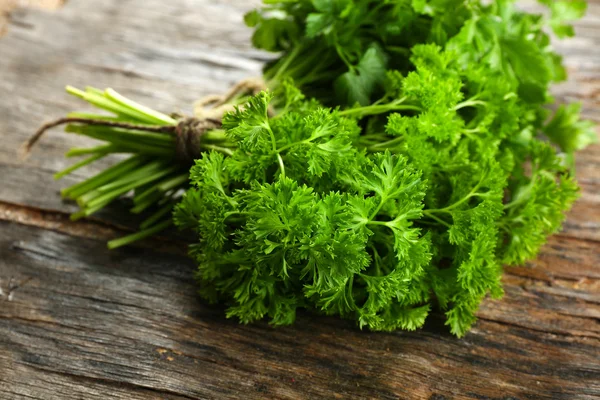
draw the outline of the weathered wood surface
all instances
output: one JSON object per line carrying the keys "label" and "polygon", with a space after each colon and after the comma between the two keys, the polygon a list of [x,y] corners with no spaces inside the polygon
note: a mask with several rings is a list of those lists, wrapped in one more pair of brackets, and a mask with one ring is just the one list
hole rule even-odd
{"label": "weathered wood surface", "polygon": [[[53,182],[50,175],[67,165],[61,154],[70,146],[84,142],[81,138],[56,135],[44,139],[26,164],[16,158],[16,148],[43,121],[81,106],[62,92],[63,85],[111,87],[165,111],[188,110],[194,98],[213,92],[221,92],[238,79],[259,74],[265,55],[251,48],[240,16],[256,2],[228,0],[128,0],[72,0],[57,12],[23,11],[13,13],[8,33],[0,41],[0,283],[0,399],[73,399],[77,398],[172,399],[236,398],[245,399],[371,398],[398,399],[600,399],[600,146],[591,147],[579,155],[577,170],[583,193],[560,234],[552,238],[538,259],[528,266],[508,269],[504,279],[506,295],[503,300],[483,302],[476,327],[461,341],[448,334],[441,317],[433,317],[421,332],[380,334],[359,331],[350,322],[301,314],[293,327],[274,329],[265,324],[242,326],[223,317],[223,310],[198,301],[192,280],[193,264],[185,258],[185,245],[169,239],[155,240],[134,248],[108,253],[103,242],[125,229],[115,223],[119,209],[90,221],[71,223],[67,216],[74,206],[61,202],[56,192],[70,182]],[[577,25],[578,38],[557,44],[571,71],[571,80],[555,89],[559,101],[581,99],[587,117],[600,123],[600,3],[591,3],[589,15]]]}

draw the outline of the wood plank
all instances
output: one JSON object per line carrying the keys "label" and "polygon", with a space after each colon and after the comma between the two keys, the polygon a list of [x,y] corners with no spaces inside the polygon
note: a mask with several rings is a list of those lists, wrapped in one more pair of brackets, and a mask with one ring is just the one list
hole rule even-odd
{"label": "wood plank", "polygon": [[[591,399],[600,393],[600,368],[598,361],[600,299],[567,283],[548,285],[534,278],[509,273],[505,280],[507,294],[503,300],[486,302],[480,314],[480,322],[464,340],[451,337],[437,315],[420,332],[384,334],[359,331],[349,322],[302,313],[293,327],[273,328],[264,323],[246,326],[224,318],[221,307],[206,306],[196,298],[192,275],[194,265],[181,254],[157,252],[150,248],[107,252],[102,241],[81,238],[11,222],[0,222],[0,274],[4,298],[0,312],[0,366],[1,374],[0,398],[20,390],[36,398],[61,398],[59,389],[77,383],[108,396],[116,386],[138,397],[151,390],[155,396],[170,395],[191,398],[289,399],[308,398],[413,398],[417,399],[468,398],[514,398]],[[598,253],[580,263],[580,274],[595,277]],[[584,249],[569,247],[567,255],[584,254]],[[75,393],[90,395],[79,388]],[[34,377],[25,383],[23,376]],[[40,380],[47,390],[41,391]],[[531,268],[539,273],[539,265]]]}
{"label": "wood plank", "polygon": [[[0,399],[116,398],[121,399],[193,399],[218,398],[261,399],[349,398],[358,399],[594,399],[600,396],[600,146],[593,146],[581,153],[576,164],[583,195],[567,219],[564,232],[551,238],[538,259],[526,266],[508,269],[504,278],[506,297],[483,302],[475,328],[462,340],[450,336],[440,315],[433,315],[422,331],[385,334],[360,331],[350,322],[301,313],[295,326],[275,329],[264,323],[246,326],[224,318],[222,307],[205,305],[195,294],[192,263],[185,256],[185,246],[179,241],[159,239],[110,253],[103,242],[127,229],[119,223],[123,205],[88,221],[70,222],[67,215],[74,205],[61,202],[57,190],[103,166],[96,166],[62,182],[53,182],[50,176],[68,164],[61,156],[70,146],[90,143],[82,138],[55,134],[44,139],[26,163],[17,160],[16,149],[42,121],[81,107],[81,103],[61,92],[65,84],[107,86],[164,111],[190,111],[193,100],[205,94],[223,91],[236,80],[259,74],[261,65],[268,56],[249,47],[249,32],[241,23],[242,14],[258,1],[110,0],[95,2],[72,0],[56,12],[30,10],[13,13],[9,33],[0,40],[0,93],[9,93],[0,100],[0,270]],[[600,2],[594,1],[586,18],[577,24],[577,39],[556,43],[571,72],[571,80],[554,88],[558,101],[582,100],[586,117],[600,122]]]}

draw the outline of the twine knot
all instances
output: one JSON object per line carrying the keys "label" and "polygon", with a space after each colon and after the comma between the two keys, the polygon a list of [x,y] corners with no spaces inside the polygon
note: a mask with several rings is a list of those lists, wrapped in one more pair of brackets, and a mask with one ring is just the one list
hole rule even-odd
{"label": "twine knot", "polygon": [[193,117],[188,117],[180,120],[176,126],[175,130],[176,150],[177,159],[181,162],[188,165],[192,165],[195,159],[201,158],[201,150],[202,138],[208,131],[221,128],[222,124],[221,121],[214,119],[201,119]]}

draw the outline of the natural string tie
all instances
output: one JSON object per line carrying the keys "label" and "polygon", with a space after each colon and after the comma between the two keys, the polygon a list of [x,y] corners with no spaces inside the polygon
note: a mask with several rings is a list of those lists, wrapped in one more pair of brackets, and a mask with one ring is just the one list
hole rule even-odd
{"label": "natural string tie", "polygon": [[177,160],[185,164],[189,165],[193,164],[194,160],[200,157],[201,151],[202,138],[207,131],[221,128],[222,124],[220,120],[209,118],[202,119],[194,117],[181,118],[176,125],[160,126],[156,126],[110,121],[81,118],[72,118],[68,117],[59,119],[45,124],[38,129],[22,146],[20,152],[22,158],[26,158],[36,144],[48,130],[57,126],[74,123],[88,125],[127,129],[155,133],[163,133],[175,136],[175,153]]}

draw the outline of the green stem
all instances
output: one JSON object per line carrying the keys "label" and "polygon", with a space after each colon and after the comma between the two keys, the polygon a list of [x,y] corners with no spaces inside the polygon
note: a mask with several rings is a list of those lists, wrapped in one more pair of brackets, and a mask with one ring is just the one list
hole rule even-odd
{"label": "green stem", "polygon": [[477,100],[471,99],[464,102],[457,104],[454,108],[455,112],[463,108],[480,105],[486,106],[488,102]]}
{"label": "green stem", "polygon": [[[320,52],[316,51],[311,51],[310,54],[305,57],[300,61],[286,71],[286,75],[290,77],[295,81],[299,77],[304,77],[308,75],[313,71],[319,69],[319,65],[315,66],[315,64],[318,60],[323,58]],[[308,68],[310,72],[305,71]]]}
{"label": "green stem", "polygon": [[74,199],[109,182],[116,177],[125,175],[127,171],[133,170],[143,163],[145,160],[140,156],[134,156],[107,169],[93,177],[65,189],[61,192],[62,196]]}
{"label": "green stem", "polygon": [[379,222],[374,220],[386,201],[388,200],[386,198],[382,196],[381,200],[378,206],[374,211],[371,216],[370,215],[369,221],[367,224],[374,222]]}
{"label": "green stem", "polygon": [[164,192],[168,192],[168,191],[183,185],[188,181],[189,177],[189,173],[186,172],[185,174],[181,174],[171,178],[159,184],[157,188],[161,191]]}
{"label": "green stem", "polygon": [[121,238],[109,241],[107,245],[109,249],[115,249],[132,243],[152,236],[170,227],[173,223],[171,219],[169,219],[148,229],[144,229],[134,234],[129,235]]}
{"label": "green stem", "polygon": [[439,213],[443,212],[446,213],[450,213],[450,209],[451,210],[462,204],[470,199],[470,198],[478,196],[486,196],[486,194],[484,193],[471,193],[469,194],[458,201],[449,206],[445,207],[441,209],[434,209],[426,210],[432,213]]}
{"label": "green stem", "polygon": [[162,146],[172,146],[175,141],[173,136],[166,134],[154,133],[131,129],[88,125],[75,125],[71,124],[66,127],[71,131],[75,131],[82,134],[95,137],[101,140],[110,141],[111,139],[115,139],[119,141],[128,141],[135,144],[145,143],[143,144],[161,147]]}
{"label": "green stem", "polygon": [[438,217],[434,214],[429,212],[431,210],[424,210],[423,213],[426,216],[433,219],[439,223],[445,226],[449,229],[451,228],[451,225],[446,222]]}
{"label": "green stem", "polygon": [[106,130],[97,130],[98,127],[74,125],[69,125],[65,128],[65,132],[70,133],[74,133],[90,137],[96,139],[109,142],[127,149],[133,153],[145,153],[153,155],[159,155],[168,156],[174,154],[174,145],[172,144],[168,145],[167,142],[150,144],[144,142],[143,136],[136,136],[135,134],[124,135]]}
{"label": "green stem", "polygon": [[99,153],[72,165],[69,167],[59,172],[54,175],[54,179],[58,180],[67,175],[78,169],[90,164],[106,156],[108,153]]}
{"label": "green stem", "polygon": [[223,147],[219,146],[210,144],[203,144],[202,148],[203,147],[206,149],[210,150],[214,150],[225,154],[229,156],[233,155],[233,150],[229,149],[231,148]]}
{"label": "green stem", "polygon": [[[350,71],[354,71],[356,68],[348,59],[341,48],[337,42],[337,36],[335,40],[336,41],[335,46],[336,51],[339,57],[342,61],[348,68]],[[334,29],[334,33],[336,32]]]}
{"label": "green stem", "polygon": [[135,120],[146,123],[155,125],[157,124],[156,120],[145,115],[143,113],[131,108],[124,106],[93,91],[85,92],[70,86],[66,87],[67,92],[84,100],[97,107],[114,113],[120,116],[127,116]]}
{"label": "green stem", "polygon": [[282,157],[281,156],[278,152],[277,155],[279,166],[281,170],[281,176],[283,177],[287,176],[285,174],[285,168]]}
{"label": "green stem", "polygon": [[397,137],[397,138],[384,142],[377,143],[369,146],[366,146],[367,150],[373,152],[382,151],[379,149],[384,149],[389,148],[393,145],[395,145],[401,143],[405,140],[404,137]]}
{"label": "green stem", "polygon": [[126,107],[137,112],[141,113],[158,124],[173,125],[177,124],[177,121],[170,117],[166,115],[151,109],[126,98],[115,91],[109,88],[104,91],[106,97],[121,105]]}
{"label": "green stem", "polygon": [[164,194],[162,192],[154,190],[156,191],[151,192],[151,196],[147,196],[144,201],[138,201],[134,207],[129,211],[135,214],[139,214],[149,208],[153,205],[160,201]]}
{"label": "green stem", "polygon": [[173,202],[169,202],[166,206],[164,206],[145,220],[140,224],[140,229],[144,230],[149,228],[156,224],[162,217],[166,216],[169,212],[173,210],[174,204]]}
{"label": "green stem", "polygon": [[119,153],[119,147],[111,144],[106,144],[108,145],[104,145],[88,148],[71,148],[64,156],[68,158],[91,154],[102,153],[108,154],[109,153]]}
{"label": "green stem", "polygon": [[96,120],[101,120],[111,122],[121,122],[126,123],[131,121],[131,118],[109,116],[98,114],[78,112],[72,112],[67,114],[67,118],[78,118]]}
{"label": "green stem", "polygon": [[93,207],[99,204],[104,204],[111,201],[116,198],[126,193],[131,190],[157,180],[171,173],[175,170],[172,168],[167,170],[158,172],[150,175],[143,179],[137,180],[126,185],[117,188],[112,191],[105,193],[101,193],[101,195],[85,203],[85,206],[89,207]]}
{"label": "green stem", "polygon": [[277,152],[277,147],[276,138],[274,133],[272,130],[268,121],[268,116],[264,125],[263,123],[263,126],[268,132],[269,133],[272,145],[272,150],[273,152]]}
{"label": "green stem", "polygon": [[270,81],[278,82],[282,75],[284,71],[286,71],[291,64],[294,60],[297,55],[302,51],[302,45],[297,45],[285,58],[282,63],[282,65],[278,67],[275,64],[276,69],[276,73]]}
{"label": "green stem", "polygon": [[534,184],[537,177],[534,171],[532,174],[531,181],[518,193],[518,197],[514,199],[510,202],[504,205],[504,210],[510,210],[515,207],[526,201],[529,197],[528,196],[529,192],[533,189]]}
{"label": "green stem", "polygon": [[[158,172],[164,172],[166,165],[159,161],[151,162],[140,168],[135,170],[135,172],[126,175],[110,183],[96,189],[100,192],[107,192],[139,180],[148,176],[153,173]],[[172,169],[175,167],[171,167],[171,171]]]}
{"label": "green stem", "polygon": [[386,226],[387,228],[388,224],[388,221],[374,221],[370,220],[372,221],[367,222],[367,225],[373,225]]}
{"label": "green stem", "polygon": [[395,111],[409,110],[412,111],[422,111],[421,107],[413,105],[404,105],[394,102],[394,103],[378,105],[373,105],[361,107],[352,108],[340,111],[339,110],[339,115],[346,116],[352,116],[357,115],[361,118],[372,115],[377,115]]}
{"label": "green stem", "polygon": [[212,129],[206,132],[205,132],[202,138],[203,143],[220,144],[227,143],[228,140],[227,137],[225,130],[221,129]]}

